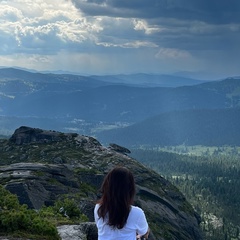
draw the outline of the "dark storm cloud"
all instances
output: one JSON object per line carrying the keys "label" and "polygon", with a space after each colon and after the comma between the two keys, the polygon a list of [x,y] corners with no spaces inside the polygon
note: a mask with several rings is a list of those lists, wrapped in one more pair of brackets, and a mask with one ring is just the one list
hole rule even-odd
{"label": "dark storm cloud", "polygon": [[90,0],[86,1],[78,0],[72,0],[77,7],[86,14],[91,16],[97,15],[117,17],[125,17],[148,18],[172,18],[184,20],[195,20],[212,23],[218,24],[229,23],[240,23],[240,0]]}

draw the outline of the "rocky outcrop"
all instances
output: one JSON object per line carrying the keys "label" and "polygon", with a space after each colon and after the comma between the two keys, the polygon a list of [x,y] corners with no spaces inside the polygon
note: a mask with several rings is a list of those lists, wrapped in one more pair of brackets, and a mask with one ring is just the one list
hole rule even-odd
{"label": "rocky outcrop", "polygon": [[26,143],[44,143],[53,141],[57,141],[61,140],[60,134],[59,132],[42,130],[43,129],[31,128],[26,126],[22,126],[16,130],[9,140],[9,141],[19,145]]}
{"label": "rocky outcrop", "polygon": [[62,240],[96,240],[98,239],[97,230],[95,223],[91,222],[87,222],[89,223],[81,223],[78,225],[66,225],[60,226],[56,229],[58,229],[58,232]]}
{"label": "rocky outcrop", "polygon": [[[90,137],[73,134],[67,134],[52,132],[36,129],[24,128],[17,129],[9,141],[3,141],[0,147],[0,156],[5,165],[0,167],[0,183],[13,193],[17,194],[20,202],[28,205],[29,207],[37,209],[44,205],[51,205],[57,199],[64,194],[69,194],[79,196],[79,209],[88,216],[90,222],[93,222],[93,210],[95,202],[99,196],[98,190],[105,174],[116,165],[126,166],[134,173],[137,189],[135,204],[141,207],[145,212],[152,231],[152,238],[164,240],[170,239],[177,240],[201,240],[202,238],[199,226],[200,220],[197,214],[178,189],[165,179],[153,171],[147,168],[127,155],[119,152],[113,149],[102,146],[96,139]],[[81,226],[72,227],[73,237],[74,231]],[[7,160],[9,164],[6,165]]]}
{"label": "rocky outcrop", "polygon": [[126,148],[113,143],[110,143],[109,145],[110,149],[114,150],[120,153],[126,154],[130,154],[132,152],[130,150]]}
{"label": "rocky outcrop", "polygon": [[60,194],[66,194],[70,193],[69,189],[75,189],[79,188],[79,183],[74,177],[72,170],[68,169],[68,167],[64,165],[53,165],[37,163],[16,163],[8,166],[0,167],[0,180],[4,180],[8,179],[6,185],[6,189],[13,193],[17,195],[20,203],[23,204],[27,204],[31,208],[36,209],[40,209],[44,205],[48,206],[53,204],[54,202]]}

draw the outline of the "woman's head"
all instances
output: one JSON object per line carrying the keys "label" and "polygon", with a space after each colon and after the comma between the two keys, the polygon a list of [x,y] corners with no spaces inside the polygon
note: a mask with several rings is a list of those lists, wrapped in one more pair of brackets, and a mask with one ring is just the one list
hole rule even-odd
{"label": "woman's head", "polygon": [[133,175],[127,168],[123,167],[116,167],[110,171],[105,177],[101,188],[102,196],[99,202],[100,206],[98,213],[100,217],[105,218],[108,213],[108,224],[114,227],[121,228],[125,225],[130,209],[132,202],[133,204],[135,193],[135,184]]}
{"label": "woman's head", "polygon": [[119,202],[125,201],[128,205],[132,204],[135,193],[135,186],[133,174],[126,168],[124,167],[116,167],[110,171],[106,176],[104,180],[102,185],[101,190],[103,194],[103,197],[108,198],[111,202],[115,201]]}

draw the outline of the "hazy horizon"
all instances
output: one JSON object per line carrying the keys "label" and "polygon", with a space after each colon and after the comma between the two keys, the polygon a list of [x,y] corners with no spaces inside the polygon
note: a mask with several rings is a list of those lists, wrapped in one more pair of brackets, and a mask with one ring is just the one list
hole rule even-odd
{"label": "hazy horizon", "polygon": [[195,72],[182,72],[168,73],[140,72],[131,72],[107,73],[93,74],[80,72],[76,72],[69,70],[56,69],[56,70],[44,70],[31,69],[23,67],[15,66],[0,66],[0,69],[5,69],[9,68],[21,70],[29,72],[36,73],[49,74],[47,73],[56,74],[66,74],[84,76],[89,77],[100,76],[104,77],[105,76],[118,76],[122,75],[122,76],[126,75],[127,76],[142,75],[163,76],[171,76],[175,77],[184,78],[195,80],[206,81],[215,81],[222,80],[228,78],[239,78],[240,76],[236,75],[221,76],[217,77],[214,75]]}

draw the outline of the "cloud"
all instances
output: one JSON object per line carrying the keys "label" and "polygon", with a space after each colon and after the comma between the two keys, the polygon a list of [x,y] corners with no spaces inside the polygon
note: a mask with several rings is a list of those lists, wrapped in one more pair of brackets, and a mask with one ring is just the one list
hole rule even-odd
{"label": "cloud", "polygon": [[5,19],[5,21],[14,22],[22,18],[23,18],[22,12],[19,10],[13,7],[9,6],[6,5],[5,7],[1,8],[0,9],[0,19]]}
{"label": "cloud", "polygon": [[150,42],[140,41],[133,41],[131,42],[127,42],[120,44],[105,42],[100,42],[96,44],[101,46],[108,47],[113,47],[130,48],[136,48],[145,47],[149,48],[149,47],[151,48],[156,47],[158,46]]}
{"label": "cloud", "polygon": [[191,54],[189,52],[177,49],[164,48],[160,48],[158,52],[155,56],[157,57],[155,58],[163,59],[167,59],[165,58],[172,59],[186,59],[191,57]]}
{"label": "cloud", "polygon": [[196,20],[205,22],[218,23],[240,23],[240,17],[238,9],[240,8],[240,2],[237,0],[231,0],[227,1],[223,0],[194,0],[138,0],[121,0],[72,0],[76,7],[88,15],[94,16],[98,15],[99,16],[126,17],[143,18],[143,19],[152,18],[172,18],[186,20]]}
{"label": "cloud", "polygon": [[[239,62],[240,50],[240,0],[119,0],[60,0],[56,2],[51,0],[40,0],[34,1],[22,0],[1,1],[0,16],[0,65],[20,64],[37,69],[59,69],[64,68],[68,70],[100,73],[113,72],[131,72],[144,71],[148,72],[197,70],[201,72],[205,69],[225,72],[224,68],[234,72],[238,71],[237,63]],[[235,63],[230,63],[233,58]]]}
{"label": "cloud", "polygon": [[[104,43],[106,47],[127,46],[112,41],[116,32],[121,32],[121,28],[125,30],[125,35],[130,38],[135,38],[135,41],[152,43],[148,47],[157,46],[167,49],[179,49],[190,52],[198,50],[201,51],[213,48],[217,49],[226,48],[227,45],[232,44],[237,47],[237,41],[231,40],[229,36],[233,39],[239,39],[239,29],[240,15],[238,10],[240,9],[240,1],[236,0],[231,0],[227,3],[223,0],[211,0],[213,1],[201,0],[196,1],[188,0],[133,0],[129,1],[109,0],[73,0],[76,7],[87,16],[100,16],[111,19],[110,26],[114,25],[115,19],[119,18],[124,19],[128,22],[129,29],[118,27],[107,35],[110,42],[102,41],[105,30],[99,37],[100,43]],[[103,29],[107,28],[107,25],[103,25]],[[122,33],[121,40],[124,38]],[[120,39],[118,35],[118,42]]]}
{"label": "cloud", "polygon": [[135,26],[134,27],[135,30],[140,30],[144,31],[147,35],[154,33],[157,33],[161,31],[161,28],[158,26],[157,25],[153,26],[149,26],[149,24],[144,20],[134,19],[133,21]]}
{"label": "cloud", "polygon": [[[26,1],[22,1],[12,0],[11,5],[3,4],[1,7],[0,15],[1,19],[0,33],[1,33],[2,49],[0,49],[0,53],[15,51],[25,53],[23,52],[34,53],[39,51],[47,53],[51,53],[59,51],[62,48],[76,49],[76,44],[80,44],[87,41],[91,41],[95,38],[94,34],[99,32],[102,28],[95,19],[86,19],[86,17],[82,17],[80,13],[76,10],[70,1],[58,1],[57,6],[50,1],[39,0],[37,3]],[[26,11],[31,8],[31,11]]]}

